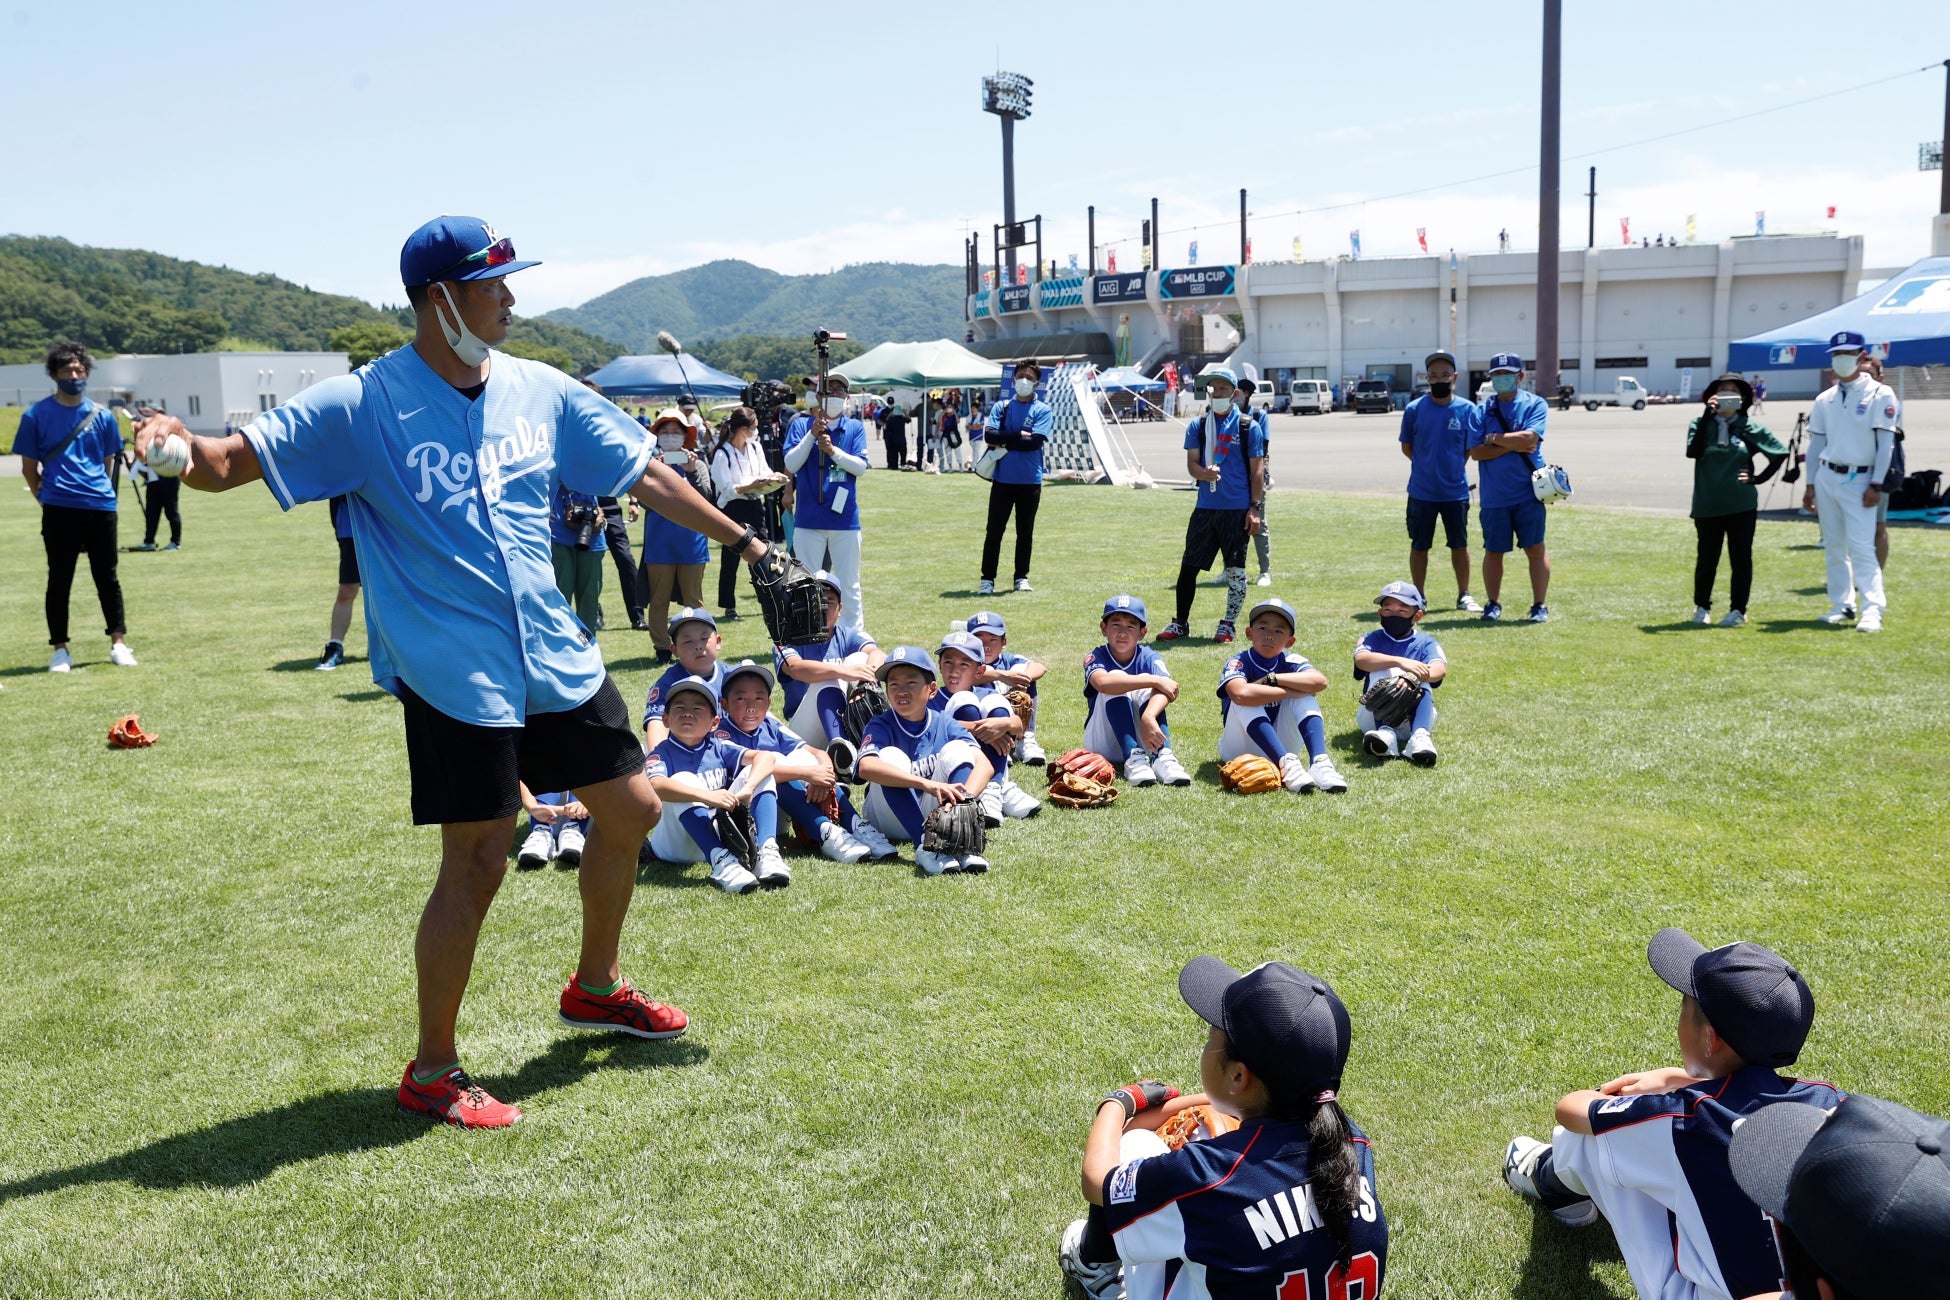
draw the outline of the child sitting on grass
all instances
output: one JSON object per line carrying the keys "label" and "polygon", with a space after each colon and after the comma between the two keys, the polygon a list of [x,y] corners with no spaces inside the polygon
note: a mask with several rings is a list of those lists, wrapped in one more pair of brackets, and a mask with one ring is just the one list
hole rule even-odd
{"label": "child sitting on grass", "polygon": [[[719,722],[719,691],[703,678],[689,677],[675,684],[665,702],[669,735],[650,752],[645,765],[653,789],[665,804],[650,841],[657,859],[674,863],[709,861],[711,883],[729,893],[745,894],[758,887],[781,888],[791,882],[776,843],[778,804],[773,775],[775,754],[743,748],[714,734]],[[746,803],[757,826],[756,862],[742,862],[722,841],[714,828],[714,813]]]}

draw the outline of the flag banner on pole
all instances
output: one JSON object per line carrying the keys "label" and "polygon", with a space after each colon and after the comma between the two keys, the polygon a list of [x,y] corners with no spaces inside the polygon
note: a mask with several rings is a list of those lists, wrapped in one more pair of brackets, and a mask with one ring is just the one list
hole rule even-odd
{"label": "flag banner on pole", "polygon": [[1620,219],[1622,242],[1625,246],[1630,244],[1630,217],[1624,217]]}
{"label": "flag banner on pole", "polygon": [[1304,261],[1303,248],[1303,242],[1301,236],[1297,235],[1293,238],[1292,245],[1293,260],[1296,262]]}
{"label": "flag banner on pole", "polygon": [[982,274],[982,287],[985,292],[993,288],[993,271],[985,270]]}
{"label": "flag banner on pole", "polygon": [[1193,240],[1189,242],[1188,251],[1188,265],[1192,266],[1196,266],[1198,262],[1198,241]]}
{"label": "flag banner on pole", "polygon": [[1352,254],[1353,258],[1358,260],[1361,255],[1361,239],[1359,229],[1350,231],[1350,238]]}
{"label": "flag banner on pole", "polygon": [[1686,219],[1685,234],[1686,242],[1691,243],[1696,241],[1696,214],[1689,214]]}
{"label": "flag banner on pole", "polygon": [[1076,254],[1073,252],[1068,255],[1068,269],[1073,276],[1079,271],[1079,260]]}
{"label": "flag banner on pole", "polygon": [[1755,214],[1755,232],[1756,236],[1765,236],[1765,214],[1764,210],[1757,210]]}
{"label": "flag banner on pole", "polygon": [[1107,251],[1107,272],[1114,275],[1117,271],[1117,260],[1115,250],[1114,249]]}
{"label": "flag banner on pole", "polygon": [[1028,271],[1026,263],[1018,263],[1016,270],[1016,285],[1023,285],[1028,283]]}
{"label": "flag banner on pole", "polygon": [[1249,236],[1244,243],[1243,263],[1252,263],[1252,244]]}
{"label": "flag banner on pole", "polygon": [[1428,251],[1428,245],[1426,237],[1426,229],[1418,227],[1416,231],[1417,239],[1422,252],[1426,254]]}
{"label": "flag banner on pole", "polygon": [[1152,263],[1152,251],[1150,245],[1147,244],[1142,247],[1142,263],[1143,269],[1147,270],[1151,269]]}
{"label": "flag banner on pole", "polygon": [[1837,209],[1833,204],[1826,207],[1826,218],[1831,220],[1836,217]]}

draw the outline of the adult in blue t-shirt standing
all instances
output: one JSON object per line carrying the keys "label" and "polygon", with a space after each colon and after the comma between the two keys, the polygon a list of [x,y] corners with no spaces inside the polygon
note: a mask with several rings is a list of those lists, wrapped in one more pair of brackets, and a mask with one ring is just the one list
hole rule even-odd
{"label": "adult in blue t-shirt standing", "polygon": [[1411,547],[1409,560],[1411,580],[1427,602],[1426,575],[1437,519],[1442,522],[1458,587],[1457,610],[1481,613],[1482,607],[1469,595],[1470,563],[1467,536],[1467,509],[1471,490],[1465,473],[1470,435],[1480,428],[1482,412],[1473,402],[1453,393],[1458,368],[1454,355],[1439,349],[1424,359],[1430,392],[1410,402],[1403,414],[1400,436],[1401,453],[1411,461],[1406,517]]}
{"label": "adult in blue t-shirt standing", "polygon": [[1227,368],[1215,367],[1205,373],[1209,410],[1187,426],[1184,443],[1188,473],[1197,483],[1196,503],[1189,520],[1177,583],[1174,618],[1157,638],[1162,642],[1186,638],[1199,574],[1222,556],[1228,591],[1225,617],[1218,623],[1213,639],[1220,644],[1233,642],[1247,587],[1246,555],[1249,537],[1259,528],[1263,512],[1265,439],[1262,427],[1235,409],[1236,376]]}
{"label": "adult in blue t-shirt standing", "polygon": [[84,396],[93,361],[81,344],[63,341],[49,350],[44,364],[58,391],[29,407],[22,416],[12,450],[21,457],[23,477],[42,508],[42,535],[49,568],[45,610],[53,652],[48,671],[66,674],[73,662],[67,646],[69,599],[77,560],[86,553],[111,642],[110,661],[118,666],[136,666],[137,660],[125,641],[125,614],[117,570],[117,493],[108,472],[123,451],[120,430],[112,413]]}
{"label": "adult in blue t-shirt standing", "polygon": [[1482,408],[1481,424],[1468,438],[1468,455],[1479,463],[1480,519],[1486,552],[1483,570],[1488,603],[1481,616],[1486,622],[1501,619],[1500,593],[1505,555],[1512,549],[1512,537],[1528,559],[1533,598],[1527,621],[1541,623],[1548,621],[1547,593],[1551,572],[1545,547],[1546,507],[1537,499],[1531,478],[1533,470],[1545,464],[1539,449],[1544,438],[1549,404],[1539,396],[1518,388],[1524,373],[1521,357],[1506,353],[1493,356],[1489,373],[1494,395]]}
{"label": "adult in blue t-shirt standing", "polygon": [[993,594],[1003,534],[1013,510],[1015,516],[1016,536],[1013,590],[1029,593],[1034,534],[1044,468],[1043,449],[1052,427],[1053,409],[1035,394],[1043,372],[1034,360],[1018,364],[1013,375],[1014,400],[995,403],[982,427],[983,450],[1000,446],[1005,452],[991,481],[979,594]]}

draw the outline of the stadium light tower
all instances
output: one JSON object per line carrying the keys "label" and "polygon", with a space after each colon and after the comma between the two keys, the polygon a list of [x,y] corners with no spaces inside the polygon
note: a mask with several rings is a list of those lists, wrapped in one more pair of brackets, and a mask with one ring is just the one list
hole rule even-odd
{"label": "stadium light tower", "polygon": [[[1015,122],[1030,117],[1033,80],[1020,74],[999,71],[983,79],[983,109],[1001,119],[1003,175],[1003,215],[1009,243],[1014,245],[1020,242],[1020,233],[1016,229],[1014,173],[1013,168],[1013,133]],[[1015,283],[1016,254],[1013,246],[1006,253],[1008,283]]]}

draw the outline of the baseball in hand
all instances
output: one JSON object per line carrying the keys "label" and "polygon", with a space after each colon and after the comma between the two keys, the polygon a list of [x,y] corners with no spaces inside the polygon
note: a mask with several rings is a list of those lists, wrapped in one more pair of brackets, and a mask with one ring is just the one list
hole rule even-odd
{"label": "baseball in hand", "polygon": [[146,456],[146,463],[151,470],[164,477],[177,477],[189,467],[191,459],[190,445],[182,435],[171,433],[164,438],[150,444]]}

